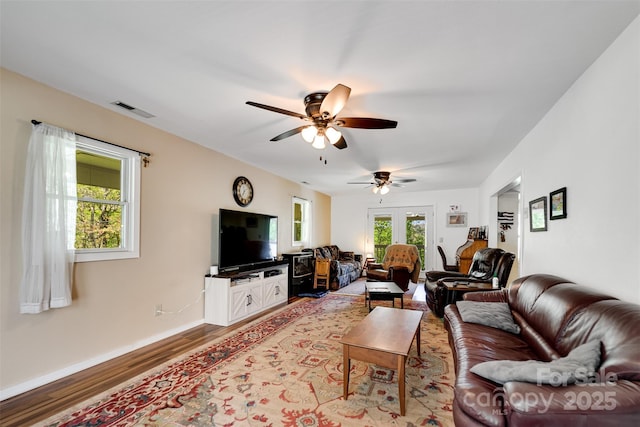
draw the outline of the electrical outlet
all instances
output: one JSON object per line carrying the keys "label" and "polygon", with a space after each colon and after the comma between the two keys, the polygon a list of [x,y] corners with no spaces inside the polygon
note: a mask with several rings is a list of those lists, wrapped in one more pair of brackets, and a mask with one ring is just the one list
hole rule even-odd
{"label": "electrical outlet", "polygon": [[159,316],[163,314],[162,309],[162,304],[156,304],[155,309],[155,316]]}

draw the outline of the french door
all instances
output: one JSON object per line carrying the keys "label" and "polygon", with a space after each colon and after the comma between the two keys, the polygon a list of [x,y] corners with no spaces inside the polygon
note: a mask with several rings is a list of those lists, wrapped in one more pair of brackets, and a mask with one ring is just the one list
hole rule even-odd
{"label": "french door", "polygon": [[377,262],[382,262],[386,247],[393,243],[413,244],[417,246],[420,254],[422,271],[430,268],[433,262],[433,206],[411,206],[409,207],[375,208],[368,209],[368,220],[367,253],[373,255]]}

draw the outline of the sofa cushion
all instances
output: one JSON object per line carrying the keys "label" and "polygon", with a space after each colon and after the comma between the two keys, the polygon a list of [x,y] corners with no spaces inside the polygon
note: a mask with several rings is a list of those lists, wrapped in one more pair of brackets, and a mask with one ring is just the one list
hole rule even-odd
{"label": "sofa cushion", "polygon": [[464,322],[475,323],[500,329],[516,334],[520,333],[520,327],[515,323],[508,304],[499,302],[487,302],[465,301],[459,301],[457,304],[461,317]]}
{"label": "sofa cushion", "polygon": [[[580,308],[601,300],[613,299],[613,297],[600,293],[585,286],[575,284],[557,276],[545,274],[538,274],[517,279],[509,289],[508,293],[510,306],[513,311],[519,313],[534,330],[548,343],[557,343],[558,335],[567,321]],[[566,355],[570,348],[565,352],[560,351],[561,355]],[[586,339],[575,345],[589,341]]]}
{"label": "sofa cushion", "polygon": [[354,261],[355,259],[355,253],[352,251],[339,251],[339,260],[344,261]]}
{"label": "sofa cushion", "polygon": [[470,371],[476,374],[500,384],[512,381],[517,381],[560,386],[574,383],[578,380],[587,380],[589,376],[596,372],[600,361],[600,341],[594,340],[577,347],[570,352],[566,357],[547,362],[535,360],[516,361],[506,360],[498,360],[479,363],[471,367]]}
{"label": "sofa cushion", "polygon": [[615,299],[609,299],[596,302],[575,312],[558,336],[557,346],[562,355],[582,342],[594,340],[600,340],[603,345],[601,369],[601,376],[614,375],[619,380],[623,379],[640,382],[640,334],[638,330],[640,323],[640,305],[629,303]]}
{"label": "sofa cushion", "polygon": [[[460,424],[468,425],[502,426],[505,420],[499,398],[492,398],[495,394],[496,384],[471,372],[470,368],[475,365],[490,360],[523,360],[534,359],[538,356],[531,351],[527,343],[518,335],[499,329],[487,327],[479,324],[464,322],[460,315],[457,304],[450,304],[444,308],[444,320],[446,328],[450,331],[448,339],[452,350],[455,372],[454,398],[458,403],[462,404],[464,415],[454,413],[454,419],[461,419],[465,417],[476,420],[477,424]],[[490,396],[488,400],[476,399],[475,396],[482,397]]]}

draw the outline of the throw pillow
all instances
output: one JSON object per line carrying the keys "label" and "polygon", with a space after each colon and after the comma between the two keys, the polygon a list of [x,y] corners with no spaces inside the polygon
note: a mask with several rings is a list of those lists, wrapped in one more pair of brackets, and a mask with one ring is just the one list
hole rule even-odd
{"label": "throw pillow", "polygon": [[348,260],[352,261],[355,259],[355,255],[354,252],[350,251],[344,251],[346,252],[341,251],[340,254],[340,260]]}
{"label": "throw pillow", "polygon": [[545,362],[532,360],[520,361],[498,360],[479,363],[472,367],[469,371],[500,384],[512,381],[517,381],[558,386],[572,384],[580,380],[586,380],[597,371],[600,363],[600,341],[595,340],[577,347],[566,356],[549,362]]}
{"label": "throw pillow", "polygon": [[487,326],[504,330],[516,334],[520,333],[520,328],[515,322],[511,313],[508,303],[498,302],[459,301],[456,304],[462,319],[464,322],[481,324]]}

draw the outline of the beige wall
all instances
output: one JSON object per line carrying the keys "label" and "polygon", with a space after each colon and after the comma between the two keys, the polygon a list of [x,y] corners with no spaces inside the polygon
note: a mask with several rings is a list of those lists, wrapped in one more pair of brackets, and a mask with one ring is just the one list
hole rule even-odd
{"label": "beige wall", "polygon": [[[3,398],[203,322],[203,303],[200,299],[203,279],[212,261],[212,224],[219,208],[240,209],[233,200],[231,189],[233,181],[239,175],[247,176],[254,185],[255,199],[245,210],[279,215],[279,253],[300,249],[291,247],[291,197],[295,195],[313,201],[315,223],[312,243],[329,241],[331,202],[329,197],[246,164],[99,106],[90,103],[0,68],[1,118],[0,300],[0,382]],[[21,276],[21,210],[26,150],[31,128],[30,119],[35,119],[117,144],[152,153],[150,166],[142,169],[141,218],[141,257],[137,259],[76,264],[72,306],[35,315],[22,315],[18,313],[19,284]],[[180,314],[154,315],[155,304],[162,304],[164,311],[175,311],[192,304]]]}

